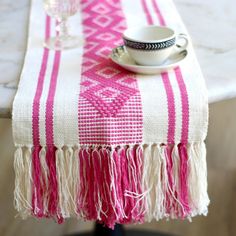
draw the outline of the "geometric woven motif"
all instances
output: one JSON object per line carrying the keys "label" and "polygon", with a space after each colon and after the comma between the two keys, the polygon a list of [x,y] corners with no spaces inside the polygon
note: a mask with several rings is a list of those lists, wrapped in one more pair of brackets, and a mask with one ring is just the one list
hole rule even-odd
{"label": "geometric woven motif", "polygon": [[[126,140],[134,141],[137,143],[142,135],[142,131],[136,121],[140,124],[142,121],[142,113],[140,101],[141,101],[136,79],[134,74],[130,74],[113,63],[109,58],[112,48],[116,46],[120,41],[122,32],[125,30],[126,26],[125,18],[122,12],[120,1],[114,0],[95,0],[87,1],[83,0],[81,4],[82,8],[82,16],[83,30],[85,37],[85,41],[82,68],[82,75],[80,87],[79,116],[79,124],[85,125],[88,122],[105,125],[106,127],[100,135],[108,142],[114,141],[116,133],[110,133],[111,124],[116,125],[123,124],[123,129],[120,128],[120,133],[125,135],[129,134],[133,137],[126,138]],[[87,134],[81,135],[83,127],[80,128],[80,141],[83,142],[83,137]],[[131,127],[133,129],[133,134],[131,134],[130,128],[130,124],[134,119],[134,123]],[[127,125],[129,125],[129,130],[127,131]],[[93,138],[92,134],[89,140]],[[97,127],[97,130],[102,128]],[[85,143],[87,138],[84,138]],[[115,118],[114,121],[110,119]]]}

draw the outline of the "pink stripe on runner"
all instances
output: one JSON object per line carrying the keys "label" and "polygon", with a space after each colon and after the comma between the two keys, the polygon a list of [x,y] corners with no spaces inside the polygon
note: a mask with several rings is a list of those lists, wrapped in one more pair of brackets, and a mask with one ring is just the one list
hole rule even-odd
{"label": "pink stripe on runner", "polygon": [[[34,146],[40,145],[39,128],[39,114],[40,104],[40,100],[42,93],[44,80],[47,67],[49,52],[50,51],[46,48],[44,48],[42,61],[41,68],[39,74],[37,86],[36,91],[33,102],[33,107],[32,122],[33,142]],[[50,36],[50,23],[51,21],[49,16],[46,16],[46,22],[45,35],[45,39],[49,38]]]}
{"label": "pink stripe on runner", "polygon": [[165,26],[166,24],[166,23],[163,17],[157,4],[155,0],[152,0],[153,7],[158,18],[161,26]]}
{"label": "pink stripe on runner", "polygon": [[166,72],[161,74],[162,78],[165,88],[167,96],[168,112],[168,125],[167,142],[170,144],[174,144],[175,142],[175,127],[176,123],[175,114],[175,103],[173,90],[170,82],[168,73]]}
{"label": "pink stripe on runner", "polygon": [[153,24],[153,20],[149,12],[146,2],[146,0],[141,0],[142,6],[146,15],[146,18],[149,25]]}
{"label": "pink stripe on runner", "polygon": [[53,112],[54,98],[56,89],[58,73],[59,71],[59,67],[61,54],[60,50],[55,52],[53,68],[51,76],[51,78],[48,95],[46,105],[46,141],[47,145],[54,145],[53,134]]}
{"label": "pink stripe on runner", "polygon": [[181,139],[181,143],[186,144],[188,143],[189,122],[189,102],[188,95],[185,82],[184,82],[182,74],[180,67],[178,67],[174,69],[177,80],[179,87],[181,96],[182,108],[182,128]]}

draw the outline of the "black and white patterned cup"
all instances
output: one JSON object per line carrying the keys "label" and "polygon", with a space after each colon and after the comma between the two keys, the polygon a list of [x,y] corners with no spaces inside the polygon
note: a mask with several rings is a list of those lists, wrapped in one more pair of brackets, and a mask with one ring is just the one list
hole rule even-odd
{"label": "black and white patterned cup", "polygon": [[[127,51],[137,64],[149,66],[154,66],[163,64],[168,58],[171,54],[174,48],[178,48],[178,50],[185,50],[188,44],[188,39],[186,35],[180,33],[177,37],[174,30],[170,28],[151,25],[152,26],[147,26],[132,28],[126,30],[123,35],[123,40]],[[181,38],[184,40],[184,44],[181,46],[176,44],[176,40]]]}

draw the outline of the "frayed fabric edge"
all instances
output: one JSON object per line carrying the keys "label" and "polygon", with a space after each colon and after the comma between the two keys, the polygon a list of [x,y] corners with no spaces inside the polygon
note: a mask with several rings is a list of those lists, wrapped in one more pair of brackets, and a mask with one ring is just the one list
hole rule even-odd
{"label": "frayed fabric edge", "polygon": [[190,219],[197,215],[207,215],[209,202],[207,191],[206,151],[204,141],[188,144],[146,144],[115,146],[89,145],[54,147],[26,147],[18,146],[15,152],[14,166],[15,176],[14,205],[20,216],[24,219],[30,216],[41,218],[55,218],[59,224],[65,219],[71,217],[87,220],[95,220],[111,228],[117,223],[123,224],[148,222],[152,220],[171,219]]}

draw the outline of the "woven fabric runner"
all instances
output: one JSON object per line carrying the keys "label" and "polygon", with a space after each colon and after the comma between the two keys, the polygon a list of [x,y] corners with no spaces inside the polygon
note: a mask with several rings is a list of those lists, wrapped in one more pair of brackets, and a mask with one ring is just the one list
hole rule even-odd
{"label": "woven fabric runner", "polygon": [[191,44],[188,49],[188,57],[181,65],[170,71],[159,75],[147,76],[133,74],[114,64],[109,58],[112,48],[122,44],[121,34],[128,27],[152,24],[171,27],[179,33],[188,34],[171,0],[81,0],[79,13],[70,19],[71,32],[81,38],[81,46],[76,49],[65,51],[54,51],[43,48],[42,44],[45,39],[55,35],[55,20],[45,15],[41,0],[32,0],[27,53],[18,89],[13,106],[13,135],[16,148],[14,165],[16,174],[15,185],[15,207],[23,218],[30,216],[41,218],[54,218],[60,223],[70,216],[89,220],[96,220],[112,228],[117,223],[141,223],[155,219],[171,218],[188,219],[199,214],[206,215],[209,202],[207,191],[206,153],[204,141],[206,137],[208,121],[208,104],[205,84]]}

